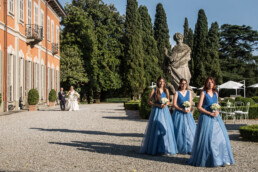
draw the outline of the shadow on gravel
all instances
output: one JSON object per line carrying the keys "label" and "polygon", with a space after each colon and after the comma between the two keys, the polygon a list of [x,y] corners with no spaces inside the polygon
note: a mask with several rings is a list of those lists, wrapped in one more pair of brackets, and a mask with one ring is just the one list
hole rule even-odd
{"label": "shadow on gravel", "polygon": [[73,133],[77,133],[93,135],[106,135],[110,136],[127,137],[143,137],[143,134],[137,133],[111,133],[99,131],[91,131],[81,130],[77,130],[61,129],[52,129],[36,128],[31,128],[29,129],[33,129],[41,131],[54,132],[58,132]]}
{"label": "shadow on gravel", "polygon": [[188,158],[172,156],[168,157],[169,156],[153,156],[144,154],[140,154],[139,151],[140,147],[138,146],[120,145],[109,143],[89,142],[71,141],[73,142],[68,143],[56,142],[48,142],[51,144],[55,144],[65,146],[76,147],[78,150],[104,154],[115,155],[130,157],[142,159],[151,160],[155,161],[171,163],[184,165],[188,165],[187,162]]}
{"label": "shadow on gravel", "polygon": [[[147,120],[146,119],[142,119],[139,115],[139,111],[137,110],[122,110],[126,112],[126,116],[122,115],[124,116],[103,116],[102,118],[108,119],[112,119],[125,120],[129,120],[139,122],[147,122]],[[104,112],[107,113],[112,113],[110,112]]]}

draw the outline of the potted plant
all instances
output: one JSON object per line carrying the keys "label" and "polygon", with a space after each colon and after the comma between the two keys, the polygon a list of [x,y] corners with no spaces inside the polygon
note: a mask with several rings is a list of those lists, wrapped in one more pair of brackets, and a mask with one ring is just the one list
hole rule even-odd
{"label": "potted plant", "polygon": [[49,93],[49,106],[51,107],[55,106],[55,103],[57,99],[57,93],[53,88]]}
{"label": "potted plant", "polygon": [[31,89],[28,93],[28,97],[29,111],[35,111],[37,110],[37,106],[36,105],[38,104],[39,100],[39,94],[37,90],[35,89]]}

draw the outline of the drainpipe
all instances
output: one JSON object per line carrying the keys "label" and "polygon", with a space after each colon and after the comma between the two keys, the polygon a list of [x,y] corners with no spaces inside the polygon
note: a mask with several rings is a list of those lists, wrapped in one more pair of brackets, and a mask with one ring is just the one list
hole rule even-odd
{"label": "drainpipe", "polygon": [[5,82],[5,84],[3,84],[3,102],[5,102],[4,105],[4,111],[6,112],[8,111],[7,98],[7,0],[4,0],[4,25],[5,23],[4,29],[5,27],[4,36],[4,75],[3,82]]}

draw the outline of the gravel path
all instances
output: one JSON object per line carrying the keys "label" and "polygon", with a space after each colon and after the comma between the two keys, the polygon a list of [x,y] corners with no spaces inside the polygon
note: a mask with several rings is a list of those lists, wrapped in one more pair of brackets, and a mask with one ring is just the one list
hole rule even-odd
{"label": "gravel path", "polygon": [[[92,105],[80,105],[81,110],[77,112],[67,112],[59,111],[58,107],[48,111],[26,112],[11,114],[13,115],[0,116],[0,129],[1,133],[0,144],[0,171],[40,171],[38,172],[51,171],[69,172],[76,171],[137,171],[199,171],[230,171],[234,172],[239,171],[258,171],[258,143],[243,141],[239,136],[238,128],[241,124],[227,124],[236,165],[226,167],[210,168],[202,168],[189,166],[186,162],[190,155],[177,155],[170,157],[142,155],[138,153],[147,122],[147,120],[140,120],[136,111],[127,111],[123,110],[123,104],[94,104]],[[256,119],[247,123],[258,123]]]}

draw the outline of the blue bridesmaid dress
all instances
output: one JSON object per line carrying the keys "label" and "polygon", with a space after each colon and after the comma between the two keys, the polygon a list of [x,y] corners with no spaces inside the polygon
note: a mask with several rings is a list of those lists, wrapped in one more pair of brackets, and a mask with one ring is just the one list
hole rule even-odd
{"label": "blue bridesmaid dress", "polygon": [[[235,164],[230,143],[226,128],[220,116],[214,117],[200,112],[200,114],[197,127],[191,156],[188,162],[191,165],[195,166],[210,167],[214,167],[232,164]],[[212,97],[204,91],[205,96],[204,98],[202,107],[208,111],[212,112],[211,108],[210,108],[213,103],[217,103],[217,93],[214,93]]]}
{"label": "blue bridesmaid dress", "polygon": [[[175,140],[174,129],[170,112],[167,106],[163,109],[156,106],[153,106],[149,119],[145,134],[142,143],[140,150],[140,153],[144,153],[153,155],[164,154],[170,154],[172,155],[177,153],[177,148]],[[165,92],[162,93],[160,98],[167,97]],[[155,98],[155,92],[154,94],[154,100]],[[158,103],[160,102],[156,102],[154,103]]]}
{"label": "blue bridesmaid dress", "polygon": [[[184,154],[191,153],[194,140],[195,133],[196,129],[196,125],[193,117],[191,112],[187,113],[184,112],[177,109],[175,109],[175,111],[173,113],[172,118],[174,126],[175,135],[178,151],[178,153]],[[190,101],[190,91],[187,91],[185,97],[178,91],[177,90],[178,96],[177,101],[177,105],[181,108],[183,108],[183,103],[186,101]]]}

